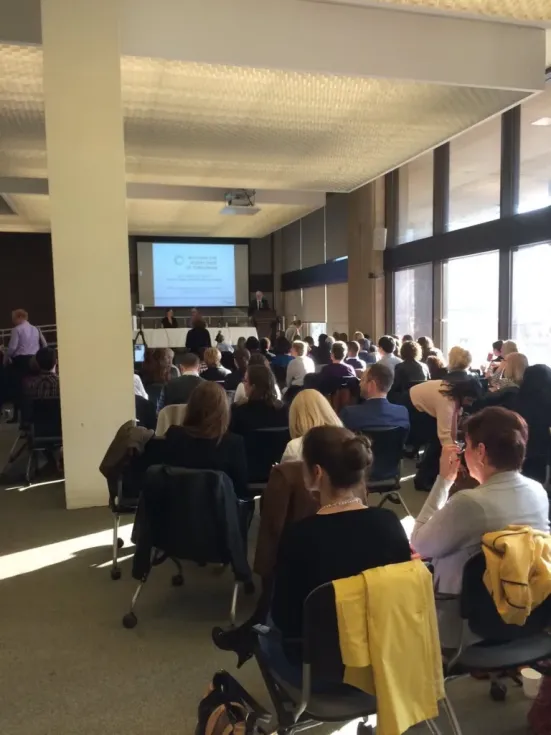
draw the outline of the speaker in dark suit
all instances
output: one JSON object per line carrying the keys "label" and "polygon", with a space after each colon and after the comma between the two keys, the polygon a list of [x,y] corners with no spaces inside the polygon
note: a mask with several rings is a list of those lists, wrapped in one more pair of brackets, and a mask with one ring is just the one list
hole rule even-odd
{"label": "speaker in dark suit", "polygon": [[255,298],[250,301],[249,310],[249,316],[254,316],[254,314],[260,311],[265,311],[270,309],[267,299],[263,295],[262,291],[256,291]]}

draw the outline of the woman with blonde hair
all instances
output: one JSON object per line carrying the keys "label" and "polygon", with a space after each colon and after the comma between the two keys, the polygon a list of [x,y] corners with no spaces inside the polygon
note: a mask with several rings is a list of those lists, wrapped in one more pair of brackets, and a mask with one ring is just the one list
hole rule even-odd
{"label": "woman with blonde hair", "polygon": [[529,364],[527,358],[524,354],[517,352],[509,352],[500,365],[500,370],[496,372],[489,381],[489,391],[494,392],[507,388],[517,388],[521,385],[525,371]]}
{"label": "woman with blonde hair", "polygon": [[230,370],[224,368],[221,364],[221,360],[222,356],[220,350],[216,347],[210,347],[204,350],[203,360],[207,367],[208,368],[201,373],[201,378],[208,381],[221,382],[230,374]]}
{"label": "woman with blonde hair", "polygon": [[301,461],[303,439],[310,429],[320,426],[333,426],[342,427],[342,423],[328,401],[318,390],[306,389],[298,393],[291,404],[289,416],[289,426],[291,438],[287,445],[281,461]]}

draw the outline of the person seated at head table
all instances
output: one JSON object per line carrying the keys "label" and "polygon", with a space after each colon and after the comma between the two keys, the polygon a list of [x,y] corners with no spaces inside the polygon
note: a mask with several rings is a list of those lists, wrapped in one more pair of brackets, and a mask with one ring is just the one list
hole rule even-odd
{"label": "person seated at head table", "polygon": [[280,337],[276,339],[274,346],[275,357],[271,361],[272,366],[277,366],[287,368],[288,365],[293,359],[290,353],[291,349],[291,344],[286,337]]}
{"label": "person seated at head table", "polygon": [[443,355],[440,350],[435,348],[429,351],[431,353],[427,355],[425,362],[428,368],[431,380],[440,379],[445,379],[448,373]]}
{"label": "person seated at head table", "polygon": [[34,358],[38,372],[30,375],[23,382],[23,403],[27,404],[29,400],[51,398],[59,398],[60,394],[60,388],[59,377],[56,372],[57,364],[57,355],[54,349],[47,347],[43,347],[39,349]]}
{"label": "person seated at head table", "polygon": [[257,337],[253,336],[249,336],[245,343],[245,348],[252,354],[260,351],[260,342]]}
{"label": "person seated at head table", "polygon": [[[275,571],[274,590],[270,613],[273,623],[285,639],[300,639],[302,635],[302,619],[304,602],[312,590],[327,582],[357,575],[371,568],[410,561],[411,553],[406,533],[396,515],[390,510],[366,507],[363,500],[365,493],[365,476],[373,460],[367,439],[355,435],[346,429],[333,426],[313,427],[303,439],[303,463],[307,487],[318,491],[320,496],[320,509],[317,514],[287,526],[280,541]],[[300,645],[283,643],[283,651],[291,664],[300,662]],[[277,653],[268,645],[267,652],[269,656]]]}
{"label": "person seated at head table", "polygon": [[400,350],[400,355],[403,361],[395,366],[393,390],[398,393],[402,392],[410,387],[412,383],[424,381],[430,379],[430,373],[426,364],[421,362],[422,352],[421,348],[418,343],[411,341],[407,341],[402,343]]}
{"label": "person seated at head table", "polygon": [[351,366],[356,370],[366,370],[366,362],[359,358],[360,344],[356,341],[352,341],[347,344],[348,349],[348,353],[346,358],[345,363]]}
{"label": "person seated at head table", "polygon": [[401,427],[409,430],[410,423],[408,411],[405,406],[391,403],[387,400],[387,395],[393,383],[392,369],[380,362],[370,367],[363,373],[360,384],[362,400],[358,405],[348,406],[342,409],[340,417],[344,425],[349,429],[357,432],[370,429],[394,427]]}
{"label": "person seated at head table", "polygon": [[181,372],[181,376],[170,381],[166,384],[160,396],[158,403],[158,411],[160,411],[166,406],[170,405],[187,404],[190,396],[195,387],[201,384],[203,381],[199,374],[200,362],[199,357],[193,352],[189,352],[182,355],[180,368]]}
{"label": "person seated at head table", "polygon": [[379,357],[379,362],[389,367],[393,372],[396,365],[402,362],[401,358],[397,357],[394,353],[396,349],[397,344],[392,336],[385,335],[379,339],[378,344],[380,359]]}
{"label": "person seated at head table", "polygon": [[[541,484],[520,474],[527,448],[528,428],[526,422],[517,414],[500,407],[489,407],[470,417],[465,426],[465,462],[470,475],[480,484],[475,488],[462,490],[449,497],[450,490],[456,479],[460,465],[461,448],[455,443],[443,446],[438,477],[415,523],[411,538],[412,545],[423,558],[430,558],[434,566],[435,588],[445,594],[460,594],[463,570],[468,559],[481,550],[481,540],[484,533],[500,531],[511,525],[528,526],[540,531],[549,532],[549,497]],[[455,648],[462,626],[459,616],[456,612],[440,627],[442,646]]]}
{"label": "person seated at head table", "polygon": [[233,353],[234,350],[231,344],[227,343],[224,336],[220,330],[215,338],[216,345],[220,352],[229,352]]}
{"label": "person seated at head table", "polygon": [[224,385],[225,390],[230,391],[236,391],[243,380],[251,357],[249,351],[244,348],[238,348],[234,352],[234,357],[235,371],[226,377]]}
{"label": "person seated at head table", "polygon": [[231,371],[221,366],[221,352],[215,347],[205,349],[203,356],[203,360],[207,368],[201,373],[201,378],[208,381],[224,381],[231,373]]}
{"label": "person seated at head table", "polygon": [[247,401],[240,404],[233,403],[231,414],[231,431],[243,435],[259,429],[281,427],[288,426],[288,412],[286,407],[278,400],[274,376],[270,368],[263,365],[249,365],[243,382]]}
{"label": "person seated at head table", "polygon": [[302,461],[302,448],[304,437],[310,429],[319,426],[333,426],[342,427],[342,422],[337,415],[326,398],[318,391],[314,389],[305,389],[296,395],[291,404],[289,412],[289,427],[291,439],[288,443],[280,462]]}
{"label": "person seated at head table", "polygon": [[[258,352],[251,355],[249,363],[250,366],[261,365],[271,369],[270,363],[267,358],[262,353]],[[241,381],[236,390],[234,397],[233,402],[237,404],[243,403],[247,401],[247,394],[246,394],[244,381]],[[276,382],[275,387],[276,396],[279,401],[282,399],[282,395],[281,390]]]}
{"label": "person seated at head table", "polygon": [[164,443],[164,461],[167,465],[203,470],[213,470],[226,473],[232,481],[237,497],[247,498],[247,463],[243,438],[229,432],[230,412],[226,395],[222,387],[211,381],[202,381],[190,394],[182,426],[173,425],[166,431]]}
{"label": "person seated at head table", "polygon": [[168,308],[170,309],[166,309],[164,318],[162,320],[162,327],[166,329],[169,328],[178,328],[178,323],[176,317],[175,319],[173,308]]}
{"label": "person seated at head table", "polygon": [[349,352],[347,346],[343,341],[333,342],[331,349],[331,354],[330,356],[331,362],[323,367],[320,374],[323,381],[329,378],[345,378],[356,377],[355,369],[351,366],[345,363],[345,358]]}
{"label": "person seated at head table", "polygon": [[212,346],[211,337],[210,333],[206,326],[205,322],[200,318],[195,320],[194,325],[188,332],[186,336],[186,348],[200,356],[205,349]]}
{"label": "person seated at head table", "polygon": [[265,356],[267,360],[271,363],[276,354],[271,351],[271,342],[269,338],[262,338],[260,341],[260,353]]}
{"label": "person seated at head table", "polygon": [[307,356],[307,344],[299,340],[295,340],[292,345],[291,350],[291,355],[294,359],[287,365],[285,385],[287,389],[291,386],[303,386],[305,375],[315,372],[315,365],[313,360]]}

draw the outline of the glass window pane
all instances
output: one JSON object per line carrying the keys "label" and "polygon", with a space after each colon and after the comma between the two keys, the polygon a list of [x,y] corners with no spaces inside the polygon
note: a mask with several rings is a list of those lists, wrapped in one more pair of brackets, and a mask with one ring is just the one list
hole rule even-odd
{"label": "glass window pane", "polygon": [[402,336],[408,334],[416,338],[423,336],[431,336],[433,331],[432,316],[432,264],[427,264],[397,271],[394,275],[395,311],[395,334]]}
{"label": "glass window pane", "polygon": [[433,232],[433,155],[432,151],[421,156],[408,164],[404,165],[399,171],[399,221],[398,244],[409,242],[431,236]]}
{"label": "glass window pane", "polygon": [[523,104],[521,108],[521,138],[520,167],[519,212],[527,212],[551,205],[551,88],[542,94]]}
{"label": "glass window pane", "polygon": [[450,260],[444,264],[443,317],[443,348],[446,355],[452,346],[460,345],[469,350],[473,357],[473,367],[479,367],[486,359],[492,344],[498,337],[499,258],[498,250],[486,253]]}
{"label": "glass window pane", "polygon": [[501,150],[501,118],[497,117],[470,130],[452,141],[450,148],[450,181],[449,230],[454,230],[497,219],[500,215],[500,172]]}
{"label": "glass window pane", "polygon": [[512,338],[518,342],[519,348],[528,357],[530,364],[542,363],[551,365],[551,311],[549,307],[549,274],[551,270],[551,245],[546,243],[519,249],[513,256],[512,327]]}

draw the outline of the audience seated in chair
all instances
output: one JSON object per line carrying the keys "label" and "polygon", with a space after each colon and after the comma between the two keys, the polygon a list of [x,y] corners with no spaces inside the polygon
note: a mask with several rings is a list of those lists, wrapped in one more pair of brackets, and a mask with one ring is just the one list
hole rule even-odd
{"label": "audience seated in chair", "polygon": [[224,382],[231,371],[221,366],[221,353],[218,348],[214,347],[205,349],[203,356],[203,361],[205,362],[207,369],[202,372],[200,376],[203,380],[218,382]]}
{"label": "audience seated in chair", "polygon": [[193,389],[205,381],[199,376],[200,359],[194,352],[190,352],[183,355],[180,367],[182,373],[180,377],[172,380],[165,385],[158,402],[158,412],[165,406],[177,404],[187,404]]}
{"label": "audience seated in chair", "polygon": [[394,338],[387,335],[380,338],[378,344],[379,357],[379,362],[389,367],[394,373],[395,366],[403,361],[396,355],[395,352],[397,348],[397,344]]}
{"label": "audience seated in chair", "polygon": [[499,380],[505,367],[504,363],[508,356],[509,355],[519,352],[518,345],[514,340],[499,341],[493,344],[496,345],[501,343],[501,347],[494,351],[494,355],[497,351],[499,359],[491,362],[486,373],[486,378]]}
{"label": "audience seated in chair", "polygon": [[[460,592],[464,564],[469,558],[481,550],[481,537],[486,533],[499,531],[510,525],[528,526],[544,532],[549,532],[549,497],[540,483],[520,475],[525,456],[528,433],[527,424],[519,415],[501,407],[490,407],[472,416],[465,425],[466,450],[465,459],[469,474],[480,484],[476,488],[462,490],[449,499],[449,492],[456,479],[460,465],[460,448],[451,442],[442,449],[439,475],[416,521],[411,539],[412,545],[422,557],[432,559],[436,587],[440,593],[456,594]],[[450,634],[461,632],[460,624],[454,629],[451,620],[441,632],[443,645],[453,647],[457,641],[450,640]]]}
{"label": "audience seated in chair", "polygon": [[285,406],[278,400],[274,377],[270,369],[263,365],[253,365],[248,367],[244,380],[244,388],[247,400],[244,404],[233,404],[231,414],[231,431],[243,435],[259,429],[288,426],[288,412]]}
{"label": "audience seated in chair", "polygon": [[145,352],[145,357],[141,372],[141,378],[148,395],[150,401],[154,406],[157,413],[159,401],[165,385],[173,378],[172,373],[174,354],[173,350],[169,348],[148,348]]}
{"label": "audience seated in chair", "polygon": [[286,369],[288,365],[293,359],[290,353],[291,349],[291,342],[284,337],[278,337],[275,342],[274,347],[275,356],[271,362],[272,367],[281,367]]}
{"label": "audience seated in chair", "polygon": [[271,342],[269,338],[262,338],[260,341],[260,353],[267,359],[270,364],[276,355],[271,351]]}
{"label": "audience seated in chair", "polygon": [[357,341],[352,341],[347,343],[348,350],[348,354],[345,363],[351,366],[356,370],[366,370],[366,363],[363,359],[359,359],[360,345]]}
{"label": "audience seated in chair", "polygon": [[426,336],[422,336],[417,339],[418,344],[421,346],[422,352],[422,359],[421,357],[422,362],[426,362],[429,355],[435,348],[432,338]]}
{"label": "audience seated in chair", "polygon": [[478,376],[470,372],[472,361],[472,356],[469,351],[460,346],[453,346],[449,352],[447,369],[448,373],[445,379],[449,382],[461,382],[469,379],[479,383]]}
{"label": "audience seated in chair", "polygon": [[245,344],[245,348],[252,354],[260,352],[260,342],[257,337],[251,336],[247,338]]}
{"label": "audience seated in chair", "polygon": [[518,393],[524,377],[525,372],[528,367],[528,361],[524,354],[518,353],[512,353],[507,356],[505,368],[499,381],[490,386],[487,394],[474,404],[473,410],[476,411],[489,406],[500,406],[512,410],[516,410],[515,406]]}
{"label": "audience seated in chair", "polygon": [[36,374],[32,374],[23,381],[23,401],[44,398],[58,398],[60,394],[60,388],[59,377],[56,372],[57,364],[57,357],[54,349],[47,347],[42,347],[37,352],[35,358],[39,372]]}
{"label": "audience seated in chair", "polygon": [[229,432],[230,412],[226,396],[222,387],[211,381],[203,381],[191,392],[182,426],[171,426],[165,434],[165,464],[193,469],[215,470],[225,472],[233,482],[235,492],[238,497],[247,497],[247,465],[243,438]]}
{"label": "audience seated in chair", "polygon": [[[251,354],[249,364],[250,366],[261,365],[270,368],[271,366],[267,357],[260,352]],[[239,404],[243,403],[247,401],[247,396],[243,380],[237,387],[233,400],[234,403]],[[275,387],[276,396],[278,400],[282,400],[282,392],[278,384],[276,382]]]}
{"label": "audience seated in chair", "polygon": [[430,379],[430,374],[429,369],[425,363],[421,362],[422,350],[418,343],[411,341],[406,341],[401,344],[400,353],[403,362],[396,365],[394,371],[394,378],[393,391],[400,393],[408,389],[413,383],[422,382]]}
{"label": "audience seated in chair", "polygon": [[428,368],[431,380],[439,380],[444,379],[447,375],[447,370],[445,361],[443,355],[440,350],[434,348],[426,358],[426,364]]}
{"label": "audience seated in chair", "polygon": [[312,353],[312,357],[317,365],[328,365],[331,359],[331,344],[328,340],[330,339],[327,334],[321,333],[318,338],[318,343],[317,347],[314,347]]}
{"label": "audience seated in chair", "polygon": [[410,424],[408,410],[402,405],[393,404],[388,401],[387,395],[392,385],[394,377],[391,368],[381,362],[369,367],[363,374],[360,384],[361,395],[363,399],[358,405],[344,407],[340,414],[343,423],[348,429],[358,432],[372,428],[400,427],[408,429]]}
{"label": "audience seated in chair", "polygon": [[286,378],[285,382],[286,388],[293,386],[303,386],[305,375],[315,372],[315,365],[313,360],[307,356],[308,346],[304,341],[297,340],[292,343],[291,353],[293,360],[288,364],[286,372]]}
{"label": "audience seated in chair", "polygon": [[547,470],[550,460],[551,397],[551,367],[540,364],[529,367],[525,370],[524,376],[511,408],[520,414],[527,423],[529,431],[525,461],[523,467],[523,474],[540,482],[545,482]]}
{"label": "audience seated in chair", "polygon": [[157,423],[157,413],[155,404],[139,395],[135,395],[135,406],[136,418],[138,425],[147,429],[155,431]]}
{"label": "audience seated in chair", "polygon": [[506,356],[499,366],[499,373],[489,379],[489,391],[494,392],[509,388],[518,388],[522,381],[525,371],[529,364],[526,356],[518,352],[512,352]]}
{"label": "audience seated in chair", "polygon": [[233,347],[230,343],[226,342],[225,338],[222,332],[220,330],[215,337],[216,346],[221,353],[228,352],[233,354]]}
{"label": "audience seated in chair", "polygon": [[345,359],[348,353],[347,345],[341,341],[337,341],[331,347],[331,362],[323,368],[320,374],[323,381],[335,378],[356,378],[356,373],[353,367],[345,363]]}
{"label": "audience seated in chair", "polygon": [[317,426],[335,426],[342,427],[342,422],[332,408],[329,402],[319,391],[312,389],[305,389],[294,398],[291,404],[289,414],[289,427],[291,439],[284,452],[281,462],[296,461],[302,460],[302,448],[304,437],[309,430]]}
{"label": "audience seated in chair", "polygon": [[225,378],[224,387],[226,391],[236,391],[238,387],[243,381],[251,356],[250,352],[244,348],[237,348],[233,354],[235,370]]}

